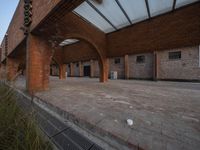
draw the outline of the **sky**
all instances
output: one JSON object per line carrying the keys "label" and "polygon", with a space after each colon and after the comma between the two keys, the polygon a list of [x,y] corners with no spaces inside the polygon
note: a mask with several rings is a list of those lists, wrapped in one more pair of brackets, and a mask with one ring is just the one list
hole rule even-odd
{"label": "sky", "polygon": [[19,0],[0,0],[0,43],[1,45],[1,41],[2,41],[5,34],[8,28],[8,27],[13,15],[14,15],[15,10],[18,4]]}

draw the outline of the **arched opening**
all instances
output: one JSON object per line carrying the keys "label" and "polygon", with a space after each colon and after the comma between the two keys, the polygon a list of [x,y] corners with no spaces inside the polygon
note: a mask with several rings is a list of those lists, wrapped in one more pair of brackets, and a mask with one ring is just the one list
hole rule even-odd
{"label": "arched opening", "polygon": [[[53,57],[54,58],[56,59],[58,64],[59,64],[59,75],[60,79],[65,79],[66,75],[66,63],[63,62],[63,54],[62,47],[58,47],[58,43],[62,42],[62,40],[67,39],[77,39],[81,41],[83,41],[89,44],[97,53],[97,54],[99,65],[100,75],[99,73],[100,78],[99,81],[102,82],[106,82],[108,79],[108,71],[107,60],[105,52],[105,49],[103,49],[103,46],[98,46],[101,44],[97,43],[95,43],[91,40],[85,37],[78,34],[69,34],[71,35],[66,35],[61,39],[56,39],[52,41],[49,40],[35,35],[30,35],[28,39],[29,44],[28,45],[28,57],[27,63],[28,61],[27,74],[28,75],[27,82],[27,87],[28,91],[40,91],[49,89],[49,83],[50,65]],[[38,73],[39,78],[35,78],[35,73]],[[54,45],[56,42],[56,46]]]}
{"label": "arched opening", "polygon": [[90,45],[94,51],[95,50],[97,53],[98,57],[97,60],[98,58],[99,70],[99,81],[102,82],[107,82],[108,80],[108,64],[105,52],[105,48],[104,50],[102,45],[102,47],[95,43],[91,40],[85,37],[80,35],[81,34],[67,34],[69,35],[65,35],[65,39],[76,39],[80,41],[83,41]]}
{"label": "arched opening", "polygon": [[53,56],[50,64],[50,76],[59,77],[59,62],[58,64],[54,57]]}

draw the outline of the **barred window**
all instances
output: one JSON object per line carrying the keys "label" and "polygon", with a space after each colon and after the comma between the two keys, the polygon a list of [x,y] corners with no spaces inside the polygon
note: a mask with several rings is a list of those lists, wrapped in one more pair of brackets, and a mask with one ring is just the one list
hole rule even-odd
{"label": "barred window", "polygon": [[181,59],[181,51],[178,51],[174,52],[169,52],[169,60],[174,60]]}
{"label": "barred window", "polygon": [[137,56],[136,61],[138,63],[144,63],[145,61],[145,56],[143,55],[139,55],[141,56]]}
{"label": "barred window", "polygon": [[115,58],[114,63],[116,64],[120,64],[120,58]]}

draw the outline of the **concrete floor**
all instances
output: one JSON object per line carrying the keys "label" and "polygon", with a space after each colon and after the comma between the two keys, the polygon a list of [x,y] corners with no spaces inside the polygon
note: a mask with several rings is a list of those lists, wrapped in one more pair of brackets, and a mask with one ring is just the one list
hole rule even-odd
{"label": "concrete floor", "polygon": [[[50,90],[48,91],[36,93],[37,96],[58,108],[74,116],[78,120],[83,120],[92,126],[90,127],[93,132],[102,132],[102,135],[107,132],[109,136],[112,135],[113,139],[127,143],[129,145],[135,145],[147,150],[199,150],[200,146],[200,83],[168,82],[137,81],[135,80],[113,80],[103,84],[98,82],[98,79],[80,78],[68,78],[65,80],[60,80],[54,77],[51,77],[50,82]],[[23,91],[25,83],[23,79],[18,79],[15,84],[19,88]],[[128,126],[126,122],[127,119],[133,119],[133,126]]]}

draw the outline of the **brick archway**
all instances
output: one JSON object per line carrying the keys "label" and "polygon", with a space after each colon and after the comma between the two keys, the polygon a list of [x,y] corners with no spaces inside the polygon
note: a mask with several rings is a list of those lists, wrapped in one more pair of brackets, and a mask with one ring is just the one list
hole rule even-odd
{"label": "brick archway", "polygon": [[66,64],[63,63],[63,61],[58,59],[54,56],[53,55],[52,60],[58,65],[59,69],[59,79],[66,79]]}
{"label": "brick archway", "polygon": [[[55,52],[51,50],[52,48],[47,42],[46,40],[38,36],[30,34],[27,41],[27,81],[26,86],[27,84],[27,90],[30,92],[40,91],[44,90],[49,89],[49,81],[50,63],[53,57],[54,53]],[[104,43],[101,45],[94,42],[92,40],[80,35],[81,34],[70,34],[63,36],[66,38],[74,38],[85,41],[86,42],[90,44],[97,51],[99,58],[100,78],[100,82],[106,82],[108,79],[108,64],[104,47],[105,42],[101,42]],[[65,68],[66,68],[65,64],[61,64],[59,67],[61,73],[60,74],[60,79],[64,79],[65,77]]]}
{"label": "brick archway", "polygon": [[107,82],[108,80],[108,61],[106,55],[106,48],[103,43],[102,45],[97,44],[94,40],[90,40],[92,39],[85,37],[87,36],[82,36],[81,34],[73,33],[69,33],[71,34],[66,34],[64,35],[65,39],[78,39],[88,43],[89,44],[95,49],[93,50],[96,50],[98,55],[98,59],[100,72],[100,82]]}

